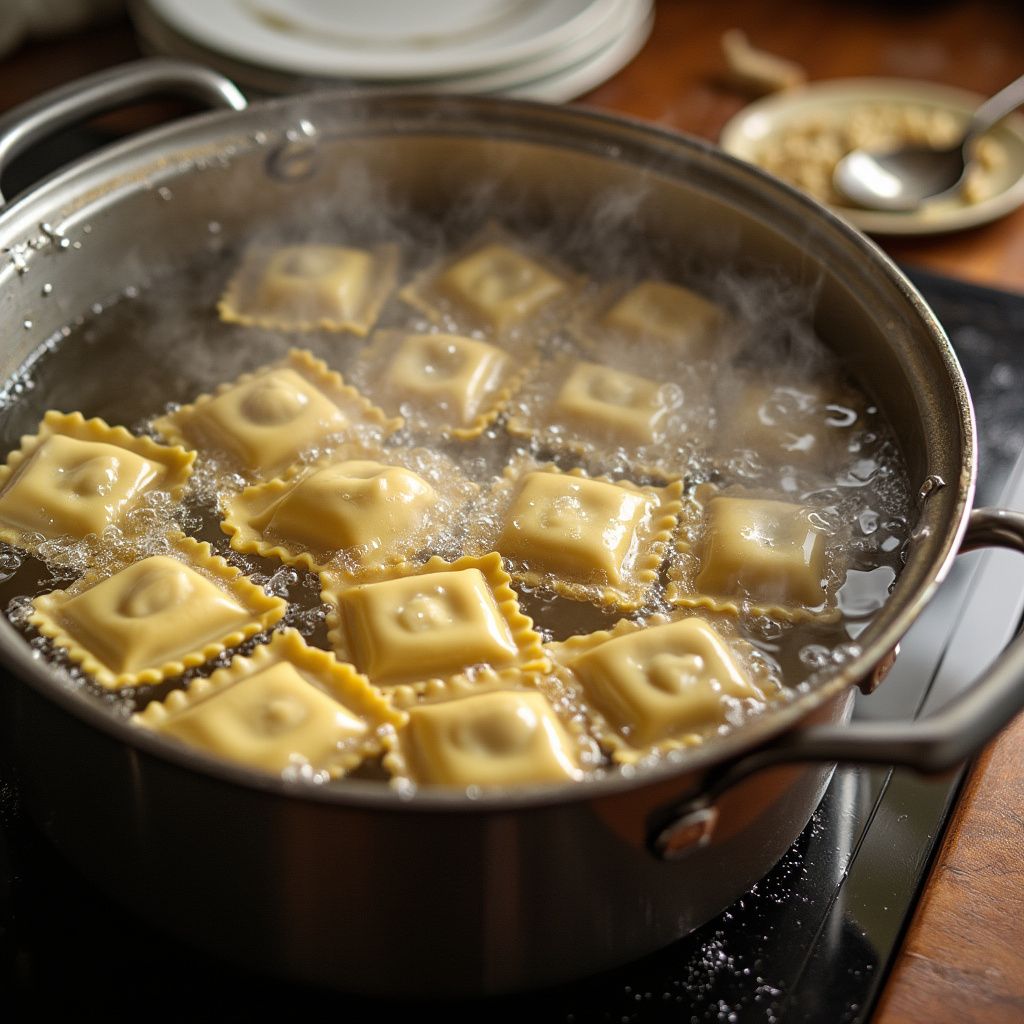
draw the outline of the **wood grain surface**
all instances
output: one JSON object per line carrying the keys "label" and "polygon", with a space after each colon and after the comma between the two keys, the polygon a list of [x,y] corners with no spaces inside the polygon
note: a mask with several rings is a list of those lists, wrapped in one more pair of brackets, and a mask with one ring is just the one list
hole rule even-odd
{"label": "wood grain surface", "polygon": [[[802,63],[811,80],[862,75],[920,78],[990,94],[1024,72],[1024,7],[1019,0],[962,2],[881,2],[813,3],[808,0],[664,0],[658,4],[654,34],[633,63],[579,102],[641,118],[713,140],[727,119],[748,101],[723,83],[720,38],[725,29],[741,26],[753,44]],[[946,836],[876,1017],[876,1024],[1024,1021],[1024,719],[1019,719],[978,759]],[[897,260],[988,285],[1024,292],[1024,209],[997,222],[957,234],[923,239],[881,240],[882,247]],[[63,81],[141,55],[127,22],[119,22],[63,40],[32,44],[1,60],[0,112]],[[138,123],[138,115],[124,114],[110,122],[131,131]]]}
{"label": "wood grain surface", "polygon": [[1024,1021],[1024,787],[1024,721],[1020,721],[987,749],[974,767],[946,835],[876,1015],[876,1024],[915,1024],[947,1021],[998,1024]]}

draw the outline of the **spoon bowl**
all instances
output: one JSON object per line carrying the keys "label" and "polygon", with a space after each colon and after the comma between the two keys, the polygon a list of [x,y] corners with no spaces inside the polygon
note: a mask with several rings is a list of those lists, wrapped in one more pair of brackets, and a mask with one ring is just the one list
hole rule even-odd
{"label": "spoon bowl", "polygon": [[838,193],[859,207],[881,211],[908,212],[916,210],[924,203],[955,195],[960,189],[967,174],[976,140],[1024,102],[1024,76],[1021,76],[982,104],[973,114],[960,140],[950,147],[932,148],[915,145],[882,151],[854,150],[838,161],[833,173],[833,184]]}
{"label": "spoon bowl", "polygon": [[838,162],[834,174],[834,183],[837,191],[849,200],[864,208],[892,211],[914,211],[924,202],[958,193],[967,172],[968,160],[962,143],[943,149],[915,146],[880,152],[855,150]]}

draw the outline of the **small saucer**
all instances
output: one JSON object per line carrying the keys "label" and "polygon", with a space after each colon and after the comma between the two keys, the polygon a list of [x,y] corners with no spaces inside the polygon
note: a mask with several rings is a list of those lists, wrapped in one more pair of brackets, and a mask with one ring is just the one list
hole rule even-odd
{"label": "small saucer", "polygon": [[[909,106],[922,110],[950,113],[964,124],[986,97],[952,87],[906,79],[880,79],[865,78],[824,81],[761,99],[744,108],[724,126],[719,140],[723,150],[757,165],[759,151],[768,138],[788,129],[795,129],[809,119],[839,121],[857,109],[875,105]],[[895,236],[931,235],[971,228],[998,219],[1024,204],[1024,116],[1010,115],[987,134],[1000,153],[999,163],[988,172],[988,194],[973,203],[958,198],[937,200],[910,212],[873,211],[834,204],[829,208],[861,230],[874,235]]]}

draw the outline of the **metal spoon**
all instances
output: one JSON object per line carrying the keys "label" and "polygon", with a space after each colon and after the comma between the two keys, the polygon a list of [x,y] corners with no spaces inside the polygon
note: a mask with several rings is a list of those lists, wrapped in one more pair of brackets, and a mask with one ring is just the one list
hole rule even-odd
{"label": "metal spoon", "polygon": [[854,150],[839,161],[834,170],[833,182],[837,191],[855,204],[864,208],[892,211],[914,211],[925,201],[955,193],[962,183],[972,156],[973,143],[1003,118],[1024,103],[1024,75],[983,103],[974,113],[960,141],[948,148],[939,149],[922,146],[908,146],[883,152]]}

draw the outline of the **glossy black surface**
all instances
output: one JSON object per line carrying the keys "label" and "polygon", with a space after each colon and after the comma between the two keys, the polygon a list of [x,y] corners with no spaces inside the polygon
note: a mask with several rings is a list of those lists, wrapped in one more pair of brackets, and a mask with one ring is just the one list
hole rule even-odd
{"label": "glossy black surface", "polygon": [[[640,962],[572,987],[497,1001],[443,1005],[451,1021],[718,1021],[857,1022],[869,1017],[959,785],[960,775],[927,781],[906,772],[839,768],[812,822],[776,868],[726,912],[693,935]],[[96,892],[63,861],[20,810],[16,784],[7,771],[0,786],[0,993],[33,1020],[48,1006],[73,1001],[108,1019],[237,1021],[315,1013],[358,1019],[379,1015],[385,1007],[375,1002],[282,984],[200,954],[155,931]],[[1024,355],[1016,345],[1024,330],[1024,299],[922,274],[913,275],[944,323],[964,364],[976,402],[981,440],[979,505],[1004,500],[1023,444],[1017,407],[1024,382]],[[992,628],[1004,639],[1015,611],[1003,609],[1007,622],[993,625],[978,595],[985,584],[983,557],[960,558],[946,587],[908,638],[896,668],[879,692],[858,702],[859,717],[910,717],[938,704],[964,682],[963,632]],[[424,921],[394,921],[396,929],[428,927]],[[405,1004],[400,1008],[413,1019],[423,1008]],[[973,673],[979,668],[973,650],[966,664]]]}

